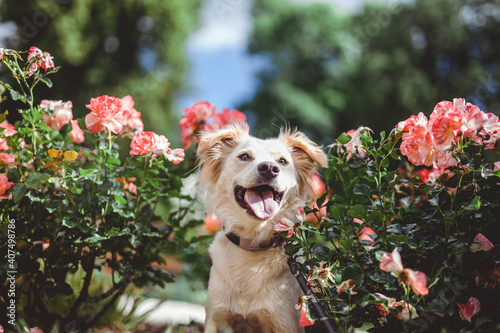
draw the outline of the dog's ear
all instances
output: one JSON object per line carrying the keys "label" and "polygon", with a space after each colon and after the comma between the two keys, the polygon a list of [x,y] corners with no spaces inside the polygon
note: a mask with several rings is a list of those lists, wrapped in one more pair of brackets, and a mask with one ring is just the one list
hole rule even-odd
{"label": "dog's ear", "polygon": [[201,134],[197,152],[198,156],[198,166],[200,169],[199,179],[198,180],[199,184],[202,188],[211,184],[219,177],[223,157],[245,137],[249,135],[250,130],[247,124],[242,123],[238,123],[229,126],[225,129],[220,130],[213,132],[205,132]]}
{"label": "dog's ear", "polygon": [[327,159],[325,154],[320,147],[311,140],[303,133],[299,131],[292,131],[288,129],[282,129],[278,138],[288,147],[299,176],[299,183],[302,188],[306,187],[313,196],[314,193],[311,182],[311,178],[316,169],[315,166],[317,164],[323,167],[327,167]]}

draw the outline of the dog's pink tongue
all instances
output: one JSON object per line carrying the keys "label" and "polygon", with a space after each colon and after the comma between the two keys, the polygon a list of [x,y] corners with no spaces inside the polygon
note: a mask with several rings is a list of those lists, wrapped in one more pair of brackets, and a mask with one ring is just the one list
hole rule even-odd
{"label": "dog's pink tongue", "polygon": [[249,190],[247,190],[247,202],[250,206],[256,216],[261,219],[268,219],[272,217],[276,211],[278,207],[278,202],[274,201],[274,197],[273,192],[269,190],[267,191],[260,192]]}

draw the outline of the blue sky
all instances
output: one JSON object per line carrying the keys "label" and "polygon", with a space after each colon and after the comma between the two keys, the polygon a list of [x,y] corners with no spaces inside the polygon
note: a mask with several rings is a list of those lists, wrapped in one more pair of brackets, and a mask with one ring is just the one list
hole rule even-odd
{"label": "blue sky", "polygon": [[[200,26],[189,38],[186,48],[186,54],[191,66],[188,76],[189,89],[177,101],[181,109],[188,107],[198,101],[207,101],[218,106],[218,110],[225,108],[235,108],[242,102],[252,97],[257,85],[255,74],[263,64],[262,58],[253,57],[246,53],[247,42],[252,28],[251,5],[252,1],[246,0],[204,0],[200,15]],[[349,13],[356,12],[362,8],[364,0],[288,0],[299,3],[324,2],[332,5],[338,12]]]}

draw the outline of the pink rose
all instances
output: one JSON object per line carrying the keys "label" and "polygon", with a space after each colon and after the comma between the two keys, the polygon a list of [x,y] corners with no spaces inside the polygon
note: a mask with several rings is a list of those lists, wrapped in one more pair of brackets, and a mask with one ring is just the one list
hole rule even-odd
{"label": "pink rose", "polygon": [[[396,300],[397,299],[388,297],[380,293],[376,293],[372,296],[377,300],[382,300],[385,302],[383,303],[379,303],[375,304],[375,305],[379,312],[384,317],[388,315],[393,308],[393,306],[396,302]],[[387,302],[387,305],[384,303]]]}
{"label": "pink rose", "polygon": [[211,104],[207,102],[198,102],[189,108],[184,109],[184,113],[182,116],[190,125],[194,125],[201,122],[205,121],[213,116],[216,106]]}
{"label": "pink rose", "polygon": [[167,157],[169,160],[170,161],[175,164],[179,164],[180,162],[184,161],[185,155],[184,149],[173,149],[171,155],[170,153]]}
{"label": "pink rose", "polygon": [[278,232],[287,231],[287,238],[290,238],[293,234],[295,230],[294,226],[296,224],[287,218],[281,218],[279,223],[275,224],[273,228],[274,231]]}
{"label": "pink rose", "polygon": [[486,135],[490,137],[485,143],[487,144],[486,149],[493,149],[495,148],[495,144],[500,138],[500,122],[499,117],[492,113],[488,113],[487,115],[488,119],[487,120],[483,126],[483,131],[480,133],[486,136]]}
{"label": "pink rose", "polygon": [[158,137],[157,135],[157,145],[154,151],[156,155],[161,155],[165,156],[165,158],[175,164],[179,164],[180,162],[184,160],[185,154],[183,149],[171,149],[170,147],[170,143],[167,138],[163,135],[159,135]]}
{"label": "pink rose", "polygon": [[104,95],[97,98],[91,98],[90,104],[85,106],[92,111],[86,115],[85,120],[86,125],[89,131],[97,133],[102,131],[106,128],[115,134],[119,134],[123,127],[123,108],[122,101],[118,98],[106,95]]}
{"label": "pink rose", "polygon": [[137,111],[134,107],[135,102],[131,96],[127,95],[121,99],[123,107],[123,131],[128,132],[135,130],[142,131],[144,127],[143,122],[141,118],[141,113]]}
{"label": "pink rose", "polygon": [[471,318],[476,314],[481,311],[481,305],[480,301],[476,298],[472,297],[471,296],[465,304],[460,303],[456,303],[459,308],[459,314],[462,320],[466,320],[471,323]]}
{"label": "pink rose", "polygon": [[491,250],[495,247],[494,246],[485,236],[480,233],[478,233],[475,237],[470,247],[470,251],[473,252],[482,251],[486,251],[486,252]]}
{"label": "pink rose", "polygon": [[8,145],[6,140],[2,138],[0,138],[0,151],[7,150],[11,149],[10,148]]}
{"label": "pink rose", "polygon": [[207,102],[198,102],[189,108],[185,108],[179,126],[182,131],[181,136],[181,140],[183,143],[183,148],[186,149],[190,146],[195,138],[196,131],[201,130],[205,130],[202,125],[205,121],[212,117],[217,106],[211,104]]}
{"label": "pink rose", "polygon": [[413,291],[417,295],[427,295],[429,292],[427,286],[427,278],[425,273],[405,268],[399,272],[398,276],[398,280],[403,283],[410,285]]}
{"label": "pink rose", "polygon": [[434,145],[437,150],[444,150],[450,148],[456,135],[461,131],[462,127],[466,122],[463,112],[462,113],[465,101],[462,99],[454,99],[454,103],[447,101],[442,101],[436,105],[429,119],[429,125],[434,138]]}
{"label": "pink rose", "polygon": [[494,167],[493,171],[495,172],[500,170],[500,161],[498,161],[494,163]]}
{"label": "pink rose", "polygon": [[72,102],[70,101],[65,102],[61,101],[46,100],[42,100],[40,104],[44,117],[44,123],[49,127],[53,129],[60,130],[64,125],[68,123],[73,119],[72,106]]}
{"label": "pink rose", "polygon": [[156,150],[158,143],[158,135],[153,132],[147,131],[142,131],[144,132],[139,132],[134,135],[131,142],[130,147],[131,147],[130,154],[133,155],[146,155]]}
{"label": "pink rose", "polygon": [[14,129],[14,126],[6,121],[0,123],[0,127],[6,129],[0,132],[4,137],[9,137],[14,135],[18,133],[19,132]]}
{"label": "pink rose", "polygon": [[325,193],[326,187],[325,183],[323,182],[321,178],[318,174],[314,173],[311,177],[311,184],[313,189],[316,196],[319,197]]}
{"label": "pink rose", "polygon": [[226,108],[219,113],[215,113],[214,115],[214,119],[213,123],[215,128],[221,129],[226,127],[230,124],[237,123],[245,123],[247,122],[247,118],[245,114],[238,110],[232,110],[230,111]]}
{"label": "pink rose", "polygon": [[346,150],[347,155],[347,159],[354,155],[358,155],[358,156],[362,157],[365,155],[366,151],[362,146],[361,137],[363,134],[369,133],[370,129],[362,126],[357,129],[356,130],[352,129],[346,132],[347,135],[351,136],[351,140],[346,144],[344,146]]}
{"label": "pink rose", "polygon": [[403,307],[401,312],[397,314],[397,318],[400,320],[406,321],[411,319],[415,319],[419,317],[414,306],[404,301],[398,301],[391,306],[394,308],[399,306]]}
{"label": "pink rose", "polygon": [[7,169],[16,165],[16,162],[14,157],[7,153],[0,153],[0,167],[3,167]]}
{"label": "pink rose", "polygon": [[43,68],[46,72],[46,70],[55,66],[53,61],[53,57],[47,52],[43,52],[38,48],[33,46],[29,50],[28,60],[31,64],[28,73],[28,77],[34,74],[38,68]]}
{"label": "pink rose", "polygon": [[8,177],[4,174],[0,174],[0,199],[7,199],[9,198],[9,194],[6,194],[6,191],[10,189],[14,184],[13,182],[9,182],[8,179]]}
{"label": "pink rose", "polygon": [[403,270],[404,268],[402,262],[401,257],[396,247],[392,252],[391,254],[387,253],[384,254],[380,261],[380,262],[379,266],[382,271],[389,272],[399,272]]}
{"label": "pink rose", "polygon": [[78,144],[79,144],[85,141],[84,131],[80,128],[77,120],[73,120],[71,121],[72,127],[72,129],[68,135],[71,141]]}
{"label": "pink rose", "polygon": [[423,113],[419,113],[418,116],[413,116],[401,125],[402,130],[409,131],[403,134],[400,149],[402,154],[408,157],[411,163],[418,165],[424,165],[428,166],[432,165],[436,153],[433,144],[433,137],[431,132],[430,132],[427,119]]}
{"label": "pink rose", "polygon": [[399,122],[397,126],[395,127],[400,131],[411,131],[409,130],[418,123],[423,124],[427,124],[427,119],[424,114],[421,112],[417,115],[412,115],[411,117],[404,121]]}
{"label": "pink rose", "polygon": [[356,284],[355,280],[351,279],[344,281],[337,287],[337,291],[340,295],[340,293],[349,291],[351,295],[354,295],[358,293],[356,292],[354,292],[353,289],[356,285]]}
{"label": "pink rose", "polygon": [[465,99],[459,99],[460,103],[455,103],[455,99],[454,101],[455,105],[459,106],[464,114],[465,122],[462,126],[461,132],[468,134],[472,132],[476,132],[488,121],[488,116],[485,112],[481,111],[478,107],[470,103],[465,103]]}

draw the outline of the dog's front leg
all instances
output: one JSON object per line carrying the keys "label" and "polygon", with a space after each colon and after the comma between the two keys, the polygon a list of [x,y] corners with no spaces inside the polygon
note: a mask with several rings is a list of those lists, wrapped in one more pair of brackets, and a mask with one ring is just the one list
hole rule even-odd
{"label": "dog's front leg", "polygon": [[205,323],[205,328],[204,333],[231,333],[233,332],[228,322],[227,322],[225,314],[216,307],[211,300],[210,296],[208,296],[205,305],[206,314]]}

